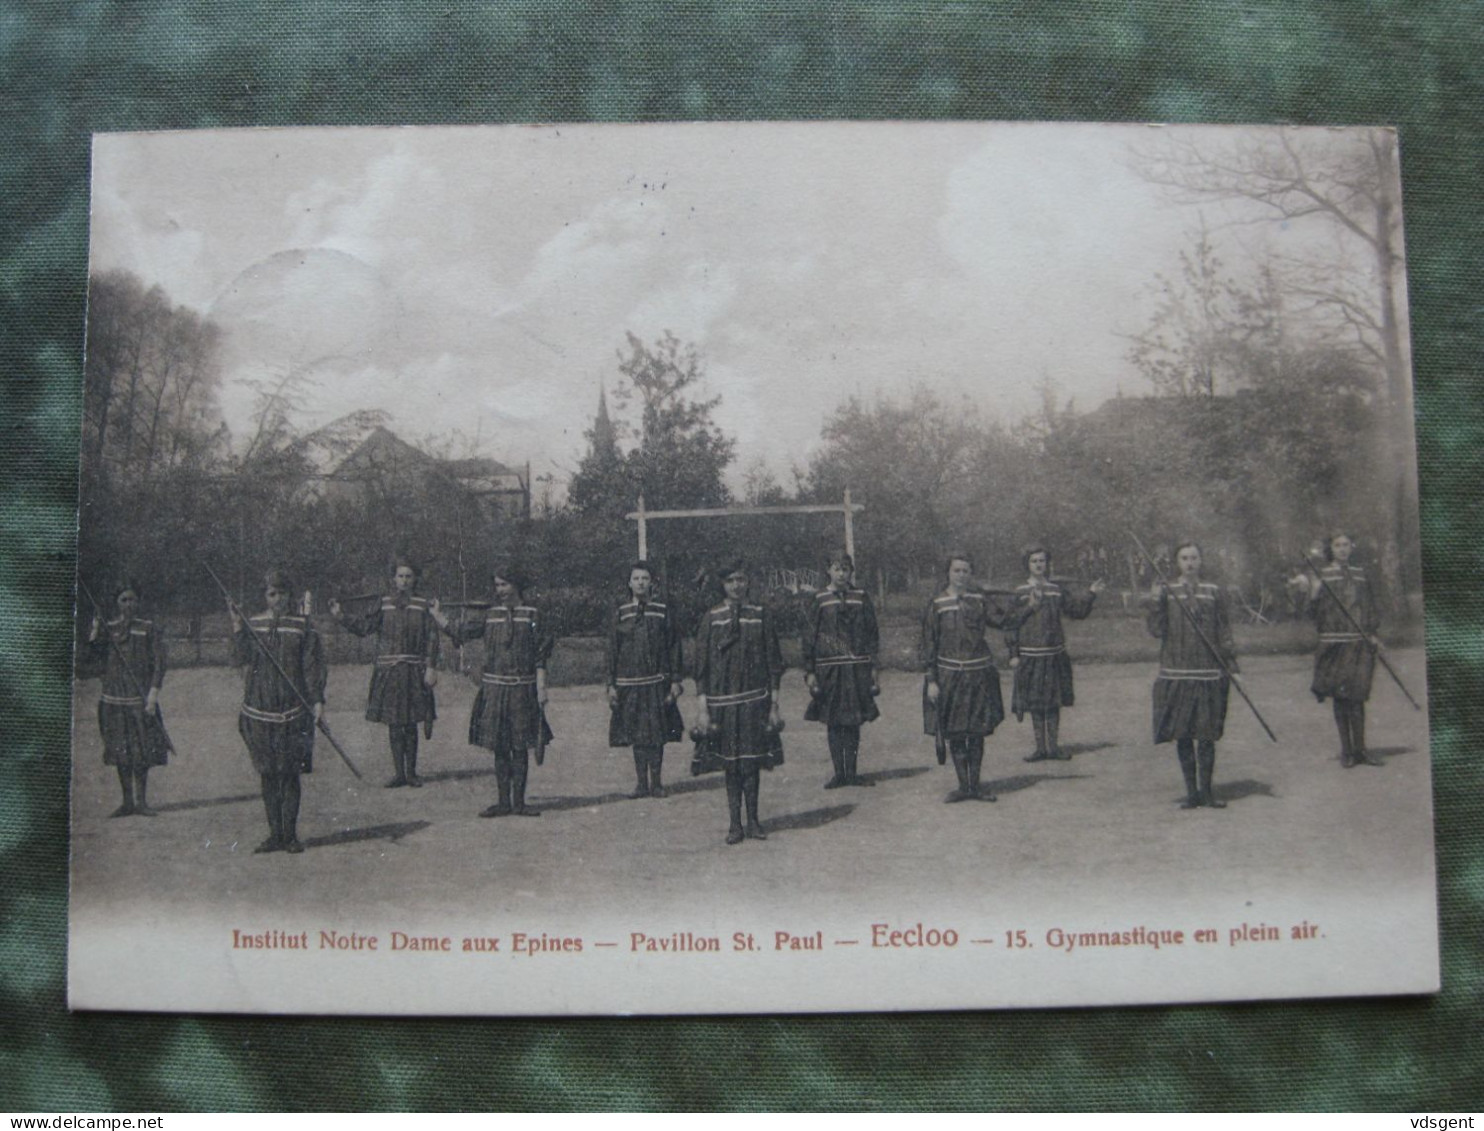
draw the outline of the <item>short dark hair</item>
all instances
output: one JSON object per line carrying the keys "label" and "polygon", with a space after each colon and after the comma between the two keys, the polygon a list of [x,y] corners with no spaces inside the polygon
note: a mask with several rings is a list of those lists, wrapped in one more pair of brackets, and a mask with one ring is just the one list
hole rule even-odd
{"label": "short dark hair", "polygon": [[851,555],[847,552],[843,550],[837,550],[829,555],[827,561],[828,566],[838,565],[847,570],[853,572],[855,568],[855,564]]}
{"label": "short dark hair", "polygon": [[420,578],[422,573],[422,569],[419,563],[409,556],[402,555],[395,558],[392,567],[392,571],[394,575],[399,570],[404,567],[409,568],[413,573],[415,578]]}
{"label": "short dark hair", "polygon": [[637,570],[642,570],[649,573],[653,578],[655,571],[647,559],[638,559],[633,562],[629,568],[630,574]]}
{"label": "short dark hair", "polygon": [[1189,538],[1177,541],[1172,553],[1172,561],[1178,563],[1178,558],[1181,551],[1186,548],[1195,548],[1204,562],[1204,551],[1201,545],[1193,539]]}
{"label": "short dark hair", "polygon": [[724,564],[719,570],[717,575],[719,579],[724,582],[738,573],[746,575],[751,573],[745,560],[739,557]]}
{"label": "short dark hair", "polygon": [[1348,531],[1342,528],[1335,528],[1324,537],[1323,544],[1324,559],[1328,562],[1333,562],[1333,541],[1339,537],[1346,537],[1351,541],[1353,546],[1357,540]]}
{"label": "short dark hair", "polygon": [[293,582],[288,572],[281,568],[275,568],[267,571],[264,576],[264,586],[265,590],[270,588],[287,593],[291,593],[293,589]]}
{"label": "short dark hair", "polygon": [[1022,553],[1022,567],[1027,573],[1029,570],[1029,563],[1030,559],[1034,554],[1041,553],[1046,555],[1047,561],[1047,568],[1049,573],[1052,557],[1048,548],[1040,544],[1032,544],[1024,549]]}
{"label": "short dark hair", "polygon": [[517,564],[510,562],[496,567],[491,573],[492,584],[496,581],[502,579],[514,587],[522,595],[530,582],[528,574]]}
{"label": "short dark hair", "polygon": [[944,570],[945,576],[950,570],[954,561],[963,560],[973,569],[975,565],[973,557],[968,551],[960,549],[952,549],[945,555],[944,566]]}

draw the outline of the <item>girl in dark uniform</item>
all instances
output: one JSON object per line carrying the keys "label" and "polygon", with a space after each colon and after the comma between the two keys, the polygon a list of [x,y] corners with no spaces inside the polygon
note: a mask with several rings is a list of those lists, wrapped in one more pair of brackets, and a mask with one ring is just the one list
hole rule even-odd
{"label": "girl in dark uniform", "polygon": [[851,585],[855,565],[849,554],[840,551],[828,561],[829,586],[815,595],[801,645],[806,684],[811,697],[804,719],[825,722],[834,774],[823,788],[874,785],[856,773],[861,726],[880,717],[875,698],[880,692],[877,673],[879,633],[874,607],[868,593]]}
{"label": "girl in dark uniform", "polygon": [[1022,562],[1030,578],[1016,590],[1021,605],[1028,608],[1033,597],[1038,598],[1037,606],[1023,623],[1005,632],[1013,675],[1011,708],[1019,722],[1030,712],[1035,733],[1035,752],[1024,761],[1068,760],[1058,744],[1060,709],[1074,705],[1072,666],[1066,650],[1062,618],[1086,619],[1105,583],[1095,580],[1088,589],[1078,592],[1050,580],[1050,552],[1038,545],[1025,551]]}
{"label": "girl in dark uniform", "polygon": [[1349,564],[1355,542],[1346,534],[1338,531],[1327,540],[1324,549],[1327,564],[1320,575],[1312,579],[1310,587],[1310,610],[1319,631],[1319,645],[1311,689],[1321,704],[1326,697],[1333,699],[1333,711],[1340,737],[1342,766],[1384,764],[1365,747],[1365,703],[1369,697],[1375,665],[1375,651],[1381,644],[1375,634],[1380,624],[1377,599],[1362,568]]}
{"label": "girl in dark uniform", "polygon": [[377,635],[378,642],[365,715],[367,721],[387,725],[395,773],[385,787],[422,786],[417,770],[419,724],[430,730],[436,715],[433,689],[436,685],[440,638],[426,599],[413,594],[420,572],[414,562],[404,558],[395,562],[392,593],[379,599],[376,607],[363,615],[345,616],[339,601],[330,601],[330,613],[349,631],[358,636]]}
{"label": "girl in dark uniform", "polygon": [[987,630],[1015,628],[1039,606],[1039,593],[1028,593],[1026,606],[1007,613],[991,597],[973,587],[973,562],[967,553],[954,552],[947,560],[947,589],[928,604],[923,618],[921,654],[925,673],[924,696],[924,732],[945,738],[958,778],[958,787],[946,797],[948,802],[971,800],[995,801],[995,794],[979,785],[985,739],[1004,718],[1000,681],[986,638]]}
{"label": "girl in dark uniform", "polygon": [[630,600],[616,608],[609,634],[608,660],[609,742],[611,747],[632,747],[637,784],[631,798],[668,796],[661,779],[664,743],[684,738],[684,726],[676,704],[683,692],[681,640],[668,604],[652,599],[653,573],[648,562],[640,560],[631,565],[629,580]]}
{"label": "girl in dark uniform", "polygon": [[537,817],[541,812],[525,804],[530,751],[553,737],[543,714],[547,700],[546,665],[555,642],[537,609],[523,601],[526,578],[509,566],[493,574],[495,605],[487,610],[469,610],[454,624],[442,613],[436,600],[430,601],[430,613],[456,643],[483,638],[484,663],[479,690],[471,711],[468,743],[489,749],[494,753],[498,796],[497,803],[484,809],[479,816],[489,818],[510,815]]}
{"label": "girl in dark uniform", "polygon": [[128,582],[117,591],[114,598],[118,616],[105,624],[96,613],[88,640],[88,650],[103,667],[102,692],[98,707],[98,720],[103,743],[105,765],[115,766],[122,792],[122,803],[110,816],[157,815],[147,802],[147,780],[150,767],[166,764],[168,755],[163,729],[158,722],[157,703],[167,664],[163,634],[151,621],[136,617],[140,587]]}
{"label": "girl in dark uniform", "polygon": [[[1174,741],[1188,793],[1180,808],[1225,808],[1225,803],[1214,796],[1212,780],[1217,742],[1222,738],[1229,694],[1228,672],[1238,671],[1227,599],[1220,586],[1201,580],[1202,552],[1194,542],[1179,544],[1175,554],[1178,578],[1167,587],[1156,581],[1147,602],[1149,608],[1147,623],[1150,633],[1161,640],[1160,671],[1153,688],[1153,732],[1156,745]],[[1206,642],[1217,650],[1219,661]]]}
{"label": "girl in dark uniform", "polygon": [[[720,572],[726,600],[703,615],[696,635],[695,678],[702,709],[702,723],[723,764],[730,820],[726,843],[731,846],[747,838],[766,840],[758,815],[760,770],[782,725],[776,696],[784,667],[777,635],[767,609],[747,602],[749,579],[745,566],[737,561]],[[744,799],[748,819],[744,830],[741,816]]]}
{"label": "girl in dark uniform", "polygon": [[[267,611],[246,619],[234,603],[228,603],[234,631],[234,659],[244,670],[244,695],[239,717],[239,730],[260,779],[270,834],[254,851],[262,853],[281,851],[296,854],[304,851],[296,832],[301,796],[301,775],[311,772],[315,721],[322,715],[327,672],[320,639],[307,617],[290,613],[291,581],[284,571],[272,570],[264,577]],[[265,649],[277,662],[276,668],[265,653]]]}

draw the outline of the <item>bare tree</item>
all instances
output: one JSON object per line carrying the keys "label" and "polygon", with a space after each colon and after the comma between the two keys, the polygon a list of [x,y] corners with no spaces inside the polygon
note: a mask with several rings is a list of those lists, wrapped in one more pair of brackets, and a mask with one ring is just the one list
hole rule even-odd
{"label": "bare tree", "polygon": [[[1275,262],[1276,288],[1294,314],[1300,309],[1329,321],[1371,360],[1383,376],[1375,391],[1384,421],[1372,437],[1377,459],[1391,471],[1391,483],[1378,504],[1392,513],[1390,545],[1382,546],[1381,562],[1402,562],[1397,545],[1415,546],[1417,497],[1413,473],[1412,406],[1405,295],[1397,140],[1392,129],[1317,131],[1276,127],[1220,134],[1170,129],[1134,151],[1133,165],[1149,182],[1166,187],[1175,201],[1195,205],[1223,201],[1246,203],[1232,224],[1303,226],[1310,236],[1299,253],[1288,252]],[[1416,559],[1387,572],[1393,587],[1419,580]]]}
{"label": "bare tree", "polygon": [[1410,412],[1402,247],[1396,136],[1390,129],[1317,133],[1278,127],[1266,131],[1241,130],[1212,143],[1209,134],[1172,130],[1135,152],[1135,166],[1148,181],[1167,187],[1178,202],[1246,201],[1259,206],[1248,223],[1289,225],[1300,222],[1329,225],[1338,237],[1331,254],[1312,251],[1287,263],[1293,274],[1286,290],[1330,311],[1350,329],[1385,368],[1385,396],[1396,410]]}

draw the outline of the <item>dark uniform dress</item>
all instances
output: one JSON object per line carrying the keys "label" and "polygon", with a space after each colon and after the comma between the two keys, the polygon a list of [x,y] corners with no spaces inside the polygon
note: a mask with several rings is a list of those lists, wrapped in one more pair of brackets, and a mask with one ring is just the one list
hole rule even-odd
{"label": "dark uniform dress", "polygon": [[[1214,645],[1229,671],[1238,671],[1227,597],[1218,585],[1202,581],[1192,586],[1180,581],[1169,586],[1150,605],[1146,623],[1151,634],[1161,640],[1160,671],[1153,688],[1153,739],[1157,745],[1174,740],[1187,787],[1186,806],[1205,805],[1220,808],[1225,804],[1214,800],[1212,785],[1216,742],[1222,738],[1231,682],[1200,634]],[[1189,618],[1171,603],[1176,602],[1191,614]],[[1200,631],[1191,624],[1192,617]]]}
{"label": "dark uniform dress", "polygon": [[[922,628],[921,659],[926,674],[923,695],[924,729],[928,735],[941,735],[948,741],[960,787],[949,800],[976,798],[993,801],[995,795],[979,791],[979,777],[983,754],[983,740],[1005,717],[999,677],[986,637],[988,629],[1008,629],[1024,620],[1025,610],[1005,611],[983,593],[968,591],[958,596],[949,591],[933,599],[926,608]],[[927,698],[926,684],[935,681],[940,689],[936,705]]]}
{"label": "dark uniform dress", "polygon": [[[321,640],[308,618],[298,615],[275,615],[269,611],[246,619],[234,642],[234,661],[244,668],[244,696],[239,716],[239,729],[256,771],[261,775],[296,775],[312,772],[314,717],[302,702],[323,703],[327,674]],[[291,687],[252,641],[254,635],[270,652],[292,682]]]}
{"label": "dark uniform dress", "polygon": [[1311,690],[1320,702],[1331,697],[1340,735],[1342,764],[1348,767],[1359,762],[1381,764],[1365,748],[1365,702],[1369,698],[1375,666],[1375,652],[1367,638],[1379,629],[1378,603],[1372,587],[1361,568],[1334,562],[1327,564],[1320,575],[1325,585],[1312,601],[1310,610],[1319,632],[1319,644]]}
{"label": "dark uniform dress", "polygon": [[879,630],[873,603],[864,589],[829,587],[815,594],[802,640],[802,656],[805,675],[815,677],[817,688],[805,712],[805,720],[826,723],[834,774],[827,788],[850,784],[871,784],[857,775],[857,761],[861,726],[880,717],[875,697],[875,674],[879,644]]}
{"label": "dark uniform dress", "polygon": [[617,701],[610,714],[609,739],[610,747],[632,747],[638,783],[635,796],[663,795],[662,764],[664,743],[682,740],[685,728],[677,706],[670,697],[670,687],[683,679],[682,644],[666,602],[634,599],[616,608],[610,627],[607,655],[609,687],[616,689]]}
{"label": "dark uniform dress", "polygon": [[745,796],[748,818],[747,835],[765,840],[757,815],[758,775],[763,761],[771,758],[776,737],[769,724],[771,706],[784,670],[778,637],[769,614],[761,605],[723,603],[703,615],[698,629],[695,656],[695,677],[698,694],[705,698],[710,724],[710,742],[725,771],[731,824],[728,842],[742,839],[741,802]]}
{"label": "dark uniform dress", "polygon": [[162,686],[166,668],[166,652],[162,633],[150,620],[119,618],[106,624],[97,639],[89,642],[89,650],[103,667],[102,692],[98,707],[98,721],[103,744],[104,764],[131,771],[167,764],[168,754],[164,734],[153,713],[146,715],[144,696],[152,687],[157,693]]}
{"label": "dark uniform dress", "polygon": [[[1089,616],[1098,595],[1090,590],[1075,593],[1062,585],[1033,579],[1016,589],[1027,619],[1006,631],[1005,638],[1010,657],[1019,661],[1013,673],[1011,709],[1019,722],[1030,712],[1036,729],[1036,756],[1031,760],[1062,757],[1057,736],[1060,709],[1074,705],[1073,668],[1066,651],[1063,618],[1079,620]],[[1039,588],[1040,601],[1034,608],[1029,605],[1030,594]]]}
{"label": "dark uniform dress", "polygon": [[416,774],[419,724],[430,734],[436,715],[434,692],[426,683],[427,671],[436,669],[439,656],[439,635],[425,598],[396,592],[381,598],[377,608],[358,616],[345,615],[339,618],[342,625],[356,636],[376,635],[378,639],[365,716],[368,722],[387,724],[396,775],[388,785],[421,784]]}
{"label": "dark uniform dress", "polygon": [[522,815],[535,815],[537,811],[527,809],[524,802],[530,749],[544,746],[553,736],[538,700],[537,671],[545,668],[555,643],[536,607],[522,604],[514,606],[497,605],[487,610],[481,620],[477,614],[449,626],[447,631],[456,642],[483,639],[484,661],[479,690],[470,714],[468,743],[491,750],[495,755],[499,803],[483,812],[497,817],[512,812]]}
{"label": "dark uniform dress", "polygon": [[[315,725],[313,714],[304,704],[323,704],[327,670],[320,638],[307,617],[268,612],[246,619],[234,642],[234,660],[244,668],[244,696],[239,716],[239,730],[259,777],[271,835],[256,850],[260,852],[303,852],[297,837],[301,774],[311,772]],[[254,641],[254,636],[277,661],[290,682],[283,678]]]}

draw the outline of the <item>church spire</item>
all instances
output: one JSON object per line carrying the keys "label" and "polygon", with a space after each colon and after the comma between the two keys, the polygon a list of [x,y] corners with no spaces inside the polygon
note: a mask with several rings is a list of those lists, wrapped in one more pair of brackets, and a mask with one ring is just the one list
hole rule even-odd
{"label": "church spire", "polygon": [[600,382],[600,393],[598,407],[590,436],[592,453],[600,456],[617,451],[617,434],[609,414],[606,399],[606,385]]}

